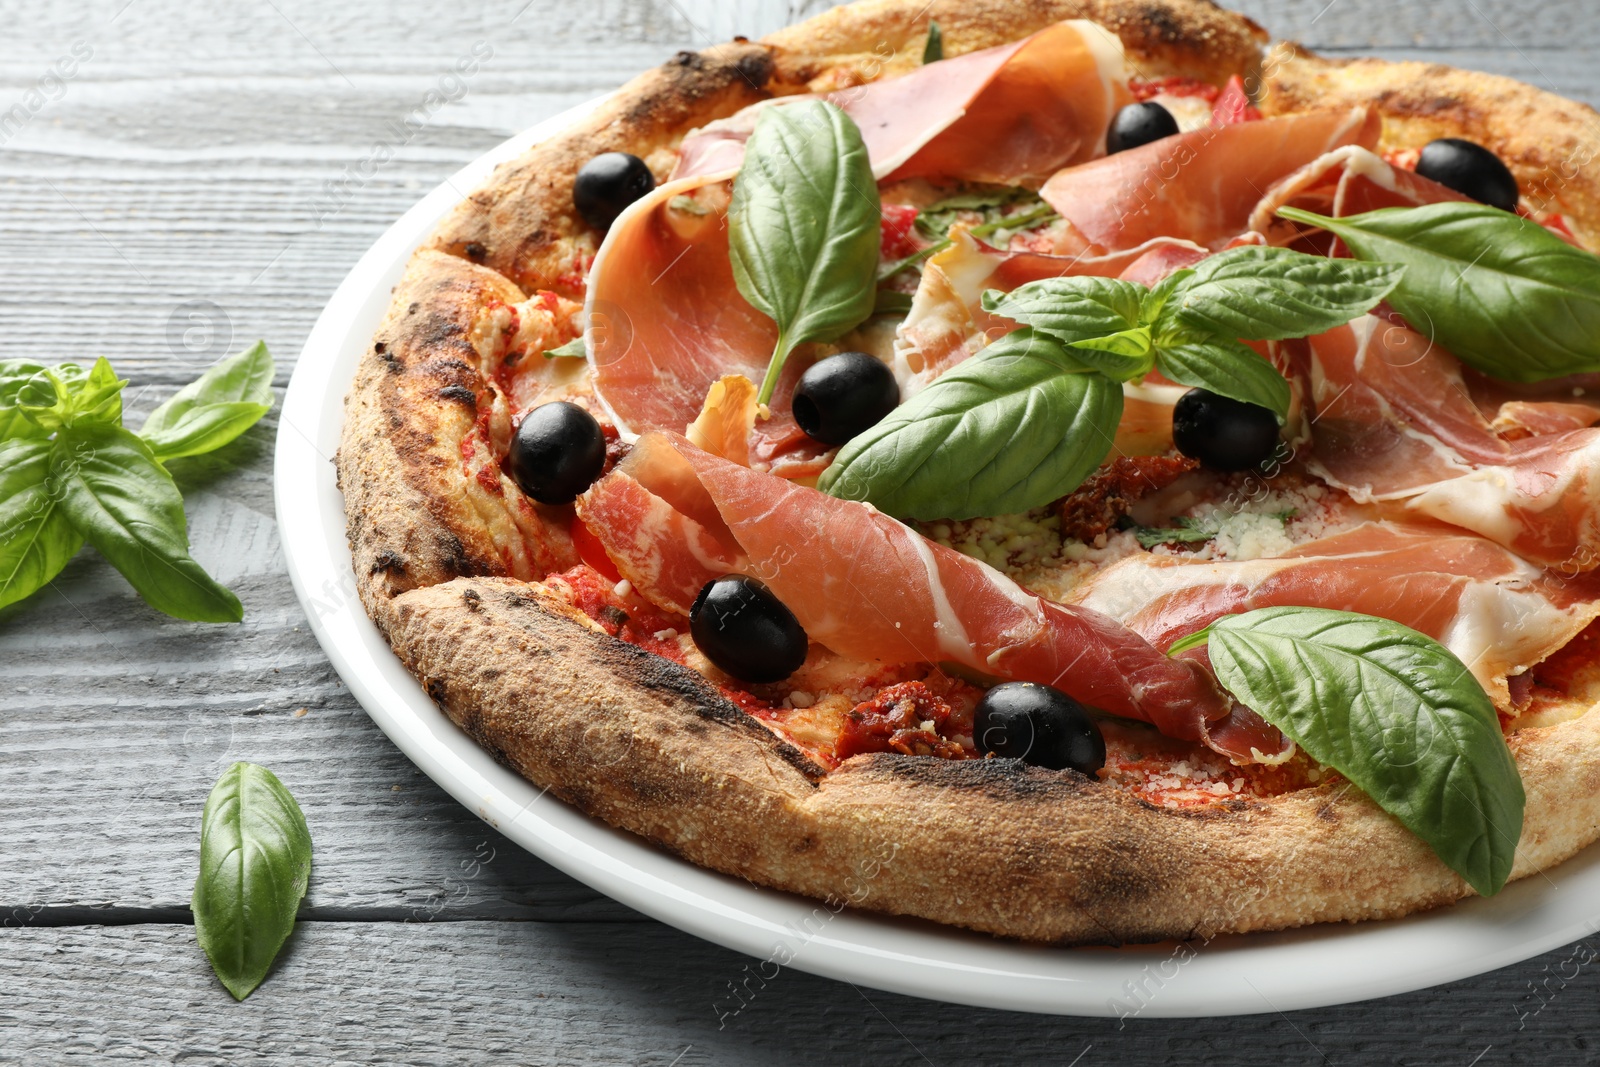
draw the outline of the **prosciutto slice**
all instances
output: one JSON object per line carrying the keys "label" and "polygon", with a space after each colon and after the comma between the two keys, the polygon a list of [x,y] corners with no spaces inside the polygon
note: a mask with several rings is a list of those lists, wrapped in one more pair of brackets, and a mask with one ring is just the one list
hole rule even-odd
{"label": "prosciutto slice", "polygon": [[1413,172],[1393,165],[1360,144],[1351,144],[1326,153],[1273,185],[1250,214],[1249,228],[1267,236],[1269,243],[1283,245],[1302,235],[1299,225],[1275,218],[1275,211],[1284,206],[1297,206],[1335,219],[1383,208],[1408,207],[1470,199],[1449,188]]}
{"label": "prosciutto slice", "polygon": [[1040,195],[1061,214],[1084,249],[1092,255],[1127,250],[1160,238],[1182,238],[1214,249],[1249,229],[1252,213],[1270,186],[1336,148],[1349,145],[1375,147],[1382,122],[1377,112],[1363,106],[1244,122],[1185,133],[1064,170],[1049,178]]}
{"label": "prosciutto slice", "polygon": [[[1585,424],[1584,406],[1567,399],[1519,399],[1487,411],[1480,407],[1458,361],[1417,332],[1370,315],[1309,340],[1302,354],[1310,408],[1308,470],[1364,503],[1394,502],[1413,514],[1435,518],[1475,532],[1533,562],[1574,573],[1594,569],[1600,556],[1600,431]],[[1497,425],[1516,427],[1517,433],[1497,433]]]}
{"label": "prosciutto slice", "polygon": [[[578,513],[623,574],[648,601],[684,614],[703,583],[735,569],[759,577],[793,611],[812,640],[845,655],[885,663],[949,661],[1000,678],[1048,683],[1103,711],[1150,722],[1173,737],[1206,740],[1208,722],[1237,724],[1232,704],[1201,664],[1166,657],[1135,633],[1095,610],[1053,603],[1032,595],[987,565],[932,542],[866,504],[837,499],[707,454],[674,434],[642,436],[626,460],[578,499]],[[1236,731],[1240,745],[1222,751],[1242,761],[1287,747],[1280,734],[1255,718],[1253,731]]]}
{"label": "prosciutto slice", "polygon": [[1600,614],[1600,577],[1588,575],[1572,580],[1550,575],[1489,540],[1441,524],[1425,522],[1373,522],[1300,546],[1282,557],[1238,562],[1195,561],[1176,556],[1142,555],[1128,558],[1100,572],[1078,592],[1076,603],[1116,618],[1160,649],[1224,616],[1264,607],[1291,605],[1354,611],[1394,620],[1436,638],[1452,650],[1503,707],[1510,703],[1507,679],[1557,651]]}
{"label": "prosciutto slice", "polygon": [[[848,113],[861,131],[876,177],[883,181],[916,177],[1023,185],[1041,181],[1062,167],[1104,154],[1104,134],[1117,109],[1131,101],[1120,40],[1091,21],[1069,20],[1052,25],[1020,41],[951,58],[898,77],[824,95]],[[673,179],[736,169],[760,111],[789,101],[762,102],[692,134],[683,141]]]}

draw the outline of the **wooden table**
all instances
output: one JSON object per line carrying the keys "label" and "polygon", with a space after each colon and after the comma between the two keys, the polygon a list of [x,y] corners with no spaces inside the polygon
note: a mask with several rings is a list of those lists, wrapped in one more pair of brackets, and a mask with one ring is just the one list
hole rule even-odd
{"label": "wooden table", "polygon": [[[270,482],[273,416],[223,456],[182,468],[196,556],[245,600],[246,622],[227,628],[178,623],[144,607],[110,566],[86,552],[46,591],[0,618],[0,1063],[480,1064],[485,1063],[1056,1063],[1580,1063],[1600,1058],[1600,977],[1586,942],[1481,977],[1382,1001],[1304,1012],[1129,1024],[976,1010],[898,996],[787,971],[721,1026],[715,1008],[746,959],[634,914],[520,851],[435,787],[392,746],[348,695],[312,636],[283,569]],[[0,356],[87,361],[105,353],[127,378],[136,419],[215,358],[263,336],[278,357],[282,387],[310,326],[341,277],[391,220],[454,169],[514,131],[605,90],[676,51],[741,32],[755,35],[825,4],[763,0],[736,6],[711,0],[458,0],[452,4],[247,0],[199,13],[180,0],[99,0],[51,5],[2,0],[0,109],[23,103],[0,134]],[[219,770],[237,758],[270,765],[300,798],[316,840],[315,868],[301,923],[272,977],[245,1004],[234,1003],[212,976],[188,925],[200,807]],[[1580,0],[1473,0],[1449,5],[1397,0],[1250,0],[1250,15],[1314,46],[1500,70],[1581,99],[1600,100],[1600,23]],[[464,84],[441,81],[456,59],[487,43],[494,55]],[[52,63],[78,54],[72,78],[48,78]],[[426,94],[438,88],[451,100],[430,111]]]}

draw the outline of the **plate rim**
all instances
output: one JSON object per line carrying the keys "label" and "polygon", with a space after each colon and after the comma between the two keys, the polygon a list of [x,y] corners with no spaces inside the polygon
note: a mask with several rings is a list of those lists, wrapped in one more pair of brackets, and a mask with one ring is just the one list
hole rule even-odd
{"label": "plate rim", "polygon": [[366,251],[329,298],[299,354],[280,412],[273,476],[276,517],[288,574],[318,642],[369,717],[423,773],[512,841],[592,888],[669,925],[769,964],[908,995],[973,1006],[1067,1016],[1176,1018],[1264,1013],[1323,1007],[1407,992],[1484,973],[1600,932],[1600,849],[1590,848],[1554,868],[1568,883],[1558,887],[1548,874],[1521,879],[1492,899],[1476,898],[1402,919],[1245,935],[1114,949],[1072,949],[1022,944],[918,920],[845,910],[698,867],[574,809],[499,764],[446,717],[399,662],[359,602],[332,461],[343,419],[343,397],[408,257],[467,190],[482,184],[494,166],[572,124],[611,97],[608,93],[564,111],[495,146],[450,176],[397,219]]}

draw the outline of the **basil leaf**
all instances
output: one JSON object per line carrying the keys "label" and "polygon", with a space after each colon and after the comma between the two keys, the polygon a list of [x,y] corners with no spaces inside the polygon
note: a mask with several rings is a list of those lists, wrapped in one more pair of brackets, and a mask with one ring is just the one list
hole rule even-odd
{"label": "basil leaf", "polygon": [[243,610],[236,596],[213,580],[189,555],[182,498],[170,475],[158,462],[149,445],[126,428],[92,425],[73,426],[59,432],[53,443],[47,491],[79,532],[126,577],[148,604],[174,617],[202,622],[239,622]]}
{"label": "basil leaf", "polygon": [[1226,617],[1210,626],[1210,659],[1220,681],[1241,701],[1293,739],[1317,761],[1338,771],[1419,837],[1482,896],[1497,893],[1510,875],[1521,830],[1526,797],[1491,701],[1461,661],[1435,640],[1390,620],[1326,609],[1278,606]]}
{"label": "basil leaf", "polygon": [[1277,340],[1323,333],[1367,312],[1395,288],[1406,268],[1390,263],[1370,263],[1303,254],[1288,249],[1263,246],[1242,246],[1205,258],[1169,292],[1156,322],[1157,335],[1181,327],[1230,339]]}
{"label": "basil leaf", "polygon": [[869,501],[887,514],[918,519],[963,518],[1020,512],[1054,500],[1076,488],[1110,451],[1122,409],[1121,386],[1090,369],[1054,338],[1026,328],[1013,332],[946,373],[869,430],[848,442],[819,480],[819,488],[838,498]]}
{"label": "basil leaf", "polygon": [[17,408],[28,418],[48,433],[75,425],[120,426],[122,417],[122,392],[128,381],[118,380],[107,359],[101,357],[88,371],[75,364],[62,364],[48,368],[21,385],[17,394]]}
{"label": "basil leaf", "polygon": [[587,354],[585,342],[581,335],[554,349],[544,351],[543,355],[545,359],[564,358],[586,358]]}
{"label": "basil leaf", "polygon": [[0,441],[21,438],[44,438],[50,433],[24,413],[19,405],[19,395],[29,381],[43,374],[46,369],[42,364],[29,361],[14,361],[0,361]]}
{"label": "basil leaf", "polygon": [[1151,331],[1149,326],[1139,326],[1115,333],[1072,341],[1069,345],[1079,357],[1102,373],[1119,381],[1131,381],[1144,377],[1153,367]]}
{"label": "basil leaf", "polygon": [[1291,399],[1290,385],[1270,362],[1242,343],[1211,338],[1203,341],[1163,345],[1155,350],[1155,367],[1163,376],[1178,384],[1201,388],[1237,400],[1269,408],[1278,418],[1280,425],[1286,421]]}
{"label": "basil leaf", "polygon": [[1600,369],[1600,258],[1567,243],[1534,222],[1487,205],[1455,202],[1408,208],[1390,208],[1335,220],[1293,208],[1279,209],[1279,216],[1332,231],[1362,260],[1387,260],[1406,265],[1406,273],[1388,301],[1410,324],[1469,365],[1503,380],[1529,382]]}
{"label": "basil leaf", "polygon": [[981,297],[981,307],[989,313],[1006,317],[1068,342],[1120,333],[1142,325],[1140,318],[1141,306],[1148,291],[1136,283],[1100,277],[1085,276],[1052,278],[1027,283],[1009,292],[989,289]]}
{"label": "basil leaf", "polygon": [[789,351],[804,342],[832,340],[866,319],[873,309],[881,233],[879,193],[859,130],[841,109],[818,99],[764,109],[749,139],[728,210],[730,257],[737,288],[750,304],[776,321],[780,334],[757,400],[768,403]]}
{"label": "basil leaf", "polygon": [[303,813],[291,793],[268,768],[238,761],[222,774],[207,799],[202,817],[199,872],[192,898],[196,937],[219,979],[236,1000],[242,1000],[261,984],[294,925],[298,906],[307,889],[313,846]]}
{"label": "basil leaf", "polygon": [[274,400],[271,388],[275,365],[264,343],[258,341],[252,348],[220,361],[153,411],[139,432],[160,461],[208,453],[234,440],[269,411]]}
{"label": "basil leaf", "polygon": [[84,543],[48,490],[52,444],[45,440],[23,438],[0,442],[0,608],[22,600],[53,580]]}
{"label": "basil leaf", "polygon": [[942,31],[936,21],[930,20],[927,38],[922,57],[923,66],[943,59]]}

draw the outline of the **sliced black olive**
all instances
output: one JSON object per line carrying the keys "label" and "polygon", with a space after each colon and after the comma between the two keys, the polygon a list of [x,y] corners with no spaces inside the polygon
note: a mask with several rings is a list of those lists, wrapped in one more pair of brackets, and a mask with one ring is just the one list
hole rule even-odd
{"label": "sliced black olive", "polygon": [[563,504],[570,502],[593,483],[604,467],[606,448],[604,435],[597,420],[583,408],[565,401],[554,401],[535,408],[522,419],[512,440],[509,452],[510,473],[525,493],[543,504]]}
{"label": "sliced black olive", "polygon": [[820,360],[805,371],[799,381],[792,402],[792,411],[797,424],[810,437],[829,445],[842,445],[881,420],[899,404],[899,387],[890,368],[879,359],[863,352],[844,352]]}
{"label": "sliced black olive", "polygon": [[975,709],[974,742],[980,753],[1012,758],[1051,769],[1071,768],[1092,777],[1105,763],[1106,751],[1102,733],[1083,705],[1056,688],[1033,683],[1017,682],[1001,684],[989,690]]}
{"label": "sliced black olive", "polygon": [[760,580],[744,575],[728,575],[706,583],[690,609],[690,632],[696,645],[714,665],[732,676],[750,683],[778,682],[792,673],[805,662],[809,638],[792,612]]}
{"label": "sliced black olive", "polygon": [[638,157],[623,152],[608,152],[593,157],[578,172],[574,187],[574,205],[579,214],[595,229],[605,231],[623,210],[655,188],[655,180],[647,165]]}
{"label": "sliced black olive", "polygon": [[1179,133],[1179,127],[1175,118],[1165,107],[1152,101],[1129,104],[1119,110],[1111,122],[1107,136],[1107,152],[1111,154],[1142,146]]}
{"label": "sliced black olive", "polygon": [[1257,468],[1270,459],[1279,443],[1279,425],[1271,409],[1239,401],[1199,388],[1189,390],[1178,401],[1173,410],[1173,440],[1179,452],[1211,468],[1224,471],[1236,471]]}
{"label": "sliced black olive", "polygon": [[1459,138],[1445,138],[1431,142],[1422,149],[1415,172],[1480,202],[1509,211],[1515,211],[1519,195],[1519,187],[1513,174],[1496,154],[1475,142]]}

